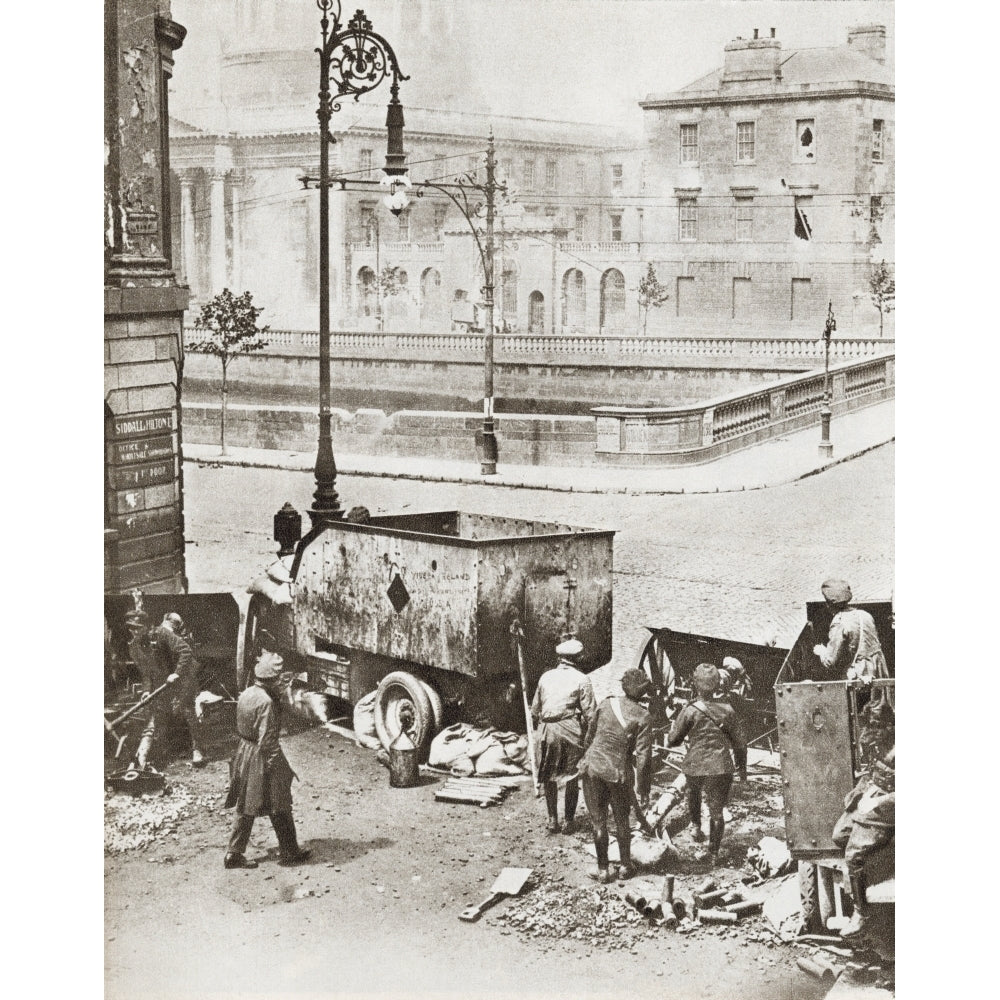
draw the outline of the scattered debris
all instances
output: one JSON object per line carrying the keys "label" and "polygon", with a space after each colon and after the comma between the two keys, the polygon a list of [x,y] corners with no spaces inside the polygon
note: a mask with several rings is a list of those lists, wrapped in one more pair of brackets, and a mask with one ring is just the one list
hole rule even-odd
{"label": "scattered debris", "polygon": [[747,861],[765,879],[774,878],[789,871],[792,865],[792,859],[785,842],[773,837],[765,836],[759,842],[756,848],[751,849],[747,854]]}
{"label": "scattered debris", "polygon": [[214,796],[195,796],[182,785],[174,785],[170,794],[145,795],[134,797],[126,795],[106,794],[105,801],[104,834],[105,850],[106,854],[118,854],[145,847],[156,840],[175,833],[178,822],[191,815],[194,809],[200,807],[213,807],[216,801]]}

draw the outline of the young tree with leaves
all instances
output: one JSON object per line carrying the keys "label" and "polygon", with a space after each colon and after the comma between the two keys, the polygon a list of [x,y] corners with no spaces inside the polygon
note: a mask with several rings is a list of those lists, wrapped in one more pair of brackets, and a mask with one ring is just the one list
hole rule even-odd
{"label": "young tree with leaves", "polygon": [[227,287],[222,291],[202,306],[195,324],[195,329],[206,332],[206,336],[186,346],[186,351],[213,355],[219,359],[222,367],[220,440],[221,454],[226,456],[227,384],[228,365],[238,355],[257,352],[268,346],[262,335],[269,331],[269,326],[258,326],[257,320],[264,309],[252,305],[252,294],[248,291],[236,297]]}
{"label": "young tree with leaves", "polygon": [[657,308],[663,305],[670,297],[666,286],[658,280],[653,264],[649,263],[645,274],[638,284],[638,303],[643,312],[643,336],[646,332],[649,312],[650,307]]}
{"label": "young tree with leaves", "polygon": [[894,307],[895,289],[894,279],[884,259],[880,263],[872,267],[869,279],[869,289],[872,301],[880,315],[880,339],[883,335],[884,315],[891,312]]}

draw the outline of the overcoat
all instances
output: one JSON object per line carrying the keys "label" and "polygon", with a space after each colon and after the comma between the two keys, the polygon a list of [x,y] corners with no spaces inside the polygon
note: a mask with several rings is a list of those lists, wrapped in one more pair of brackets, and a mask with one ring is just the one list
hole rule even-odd
{"label": "overcoat", "polygon": [[231,780],[225,804],[225,808],[235,807],[241,815],[260,816],[292,811],[291,782],[297,776],[290,766],[279,743],[279,726],[278,707],[265,689],[258,685],[252,685],[239,696],[236,712],[236,725],[239,743],[230,765]]}

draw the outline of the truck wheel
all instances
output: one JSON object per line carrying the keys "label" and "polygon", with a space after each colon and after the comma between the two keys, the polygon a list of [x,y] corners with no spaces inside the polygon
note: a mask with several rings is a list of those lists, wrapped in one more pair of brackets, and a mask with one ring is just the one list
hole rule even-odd
{"label": "truck wheel", "polygon": [[260,632],[262,627],[264,602],[265,598],[256,594],[251,597],[247,611],[243,635],[243,641],[242,658],[238,668],[237,685],[241,691],[253,682],[253,671],[262,651],[260,643]]}
{"label": "truck wheel", "polygon": [[803,933],[820,934],[826,933],[822,923],[819,899],[818,872],[816,864],[806,861],[799,861],[798,866],[798,873],[801,907],[801,929]]}
{"label": "truck wheel", "polygon": [[381,743],[387,749],[402,732],[407,731],[418,748],[422,748],[429,742],[435,721],[433,708],[423,683],[411,674],[403,671],[394,671],[385,676],[378,686],[374,709],[374,718],[376,730]]}

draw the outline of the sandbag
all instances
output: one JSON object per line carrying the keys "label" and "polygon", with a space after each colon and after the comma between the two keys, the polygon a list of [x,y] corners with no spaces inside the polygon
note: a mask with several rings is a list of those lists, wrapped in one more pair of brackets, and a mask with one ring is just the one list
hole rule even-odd
{"label": "sandbag", "polygon": [[366,695],[356,703],[353,713],[353,726],[357,745],[376,750],[381,747],[381,743],[377,736],[375,725],[375,705],[377,689]]}
{"label": "sandbag", "polygon": [[[454,761],[461,756],[466,755],[469,747],[469,737],[472,727],[465,723],[456,723],[444,729],[433,738],[429,749],[428,764],[433,767],[444,769],[448,769],[452,767]],[[465,772],[471,774],[472,770]]]}

